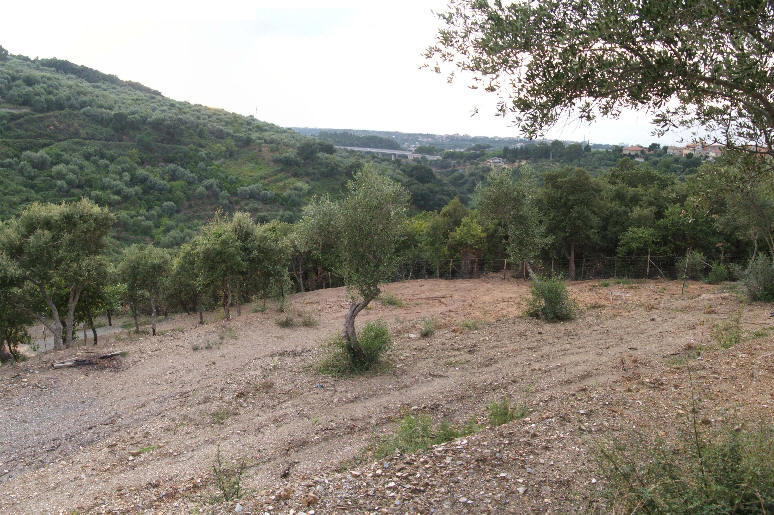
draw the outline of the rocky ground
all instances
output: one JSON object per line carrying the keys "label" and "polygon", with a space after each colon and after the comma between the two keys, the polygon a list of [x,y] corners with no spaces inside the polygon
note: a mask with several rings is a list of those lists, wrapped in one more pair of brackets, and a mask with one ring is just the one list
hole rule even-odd
{"label": "rocky ground", "polygon": [[[278,311],[246,312],[228,323],[210,313],[207,325],[197,326],[195,317],[179,316],[162,324],[163,334],[155,338],[120,335],[100,344],[99,351],[123,350],[127,355],[96,367],[52,369],[50,363],[73,356],[84,349],[46,353],[17,366],[0,368],[0,483],[5,494],[0,500],[0,513],[113,512],[313,512],[556,512],[604,510],[596,498],[604,483],[593,460],[596,446],[640,433],[670,438],[687,425],[693,400],[698,403],[701,429],[774,420],[774,346],[770,305],[744,303],[732,287],[690,283],[683,294],[680,283],[653,281],[625,284],[575,283],[570,287],[582,310],[575,321],[550,325],[522,316],[529,294],[526,283],[493,277],[477,280],[402,282],[385,287],[403,306],[376,305],[361,314],[361,321],[383,317],[396,335],[388,369],[378,374],[338,379],[320,375],[312,366],[321,354],[320,341],[339,328],[347,300],[342,288],[294,295],[289,311],[318,321],[317,327],[278,327]],[[459,423],[474,417],[485,427],[485,405],[504,396],[529,406],[528,417],[411,455],[371,460],[362,452],[376,436],[393,431],[402,413],[422,413]],[[245,460],[244,496],[236,503],[213,502],[212,468],[218,449],[226,461]],[[740,312],[740,342],[727,349],[718,344],[717,325],[732,319]],[[417,337],[422,318],[434,319],[438,328],[430,339]]]}

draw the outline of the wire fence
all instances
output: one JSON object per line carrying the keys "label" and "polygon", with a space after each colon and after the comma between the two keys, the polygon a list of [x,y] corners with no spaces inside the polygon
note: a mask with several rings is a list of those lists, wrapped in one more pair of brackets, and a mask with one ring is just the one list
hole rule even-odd
{"label": "wire fence", "polygon": [[[583,280],[617,278],[659,278],[676,279],[682,277],[683,273],[679,265],[684,256],[622,256],[585,258],[575,259],[575,280]],[[396,274],[395,280],[403,280],[433,278],[448,279],[477,278],[486,275],[501,273],[504,278],[525,278],[528,274],[524,263],[501,258],[492,259],[472,257],[471,258],[443,260],[436,262],[417,260],[403,263]],[[569,259],[555,259],[546,262],[530,263],[532,270],[539,275],[560,274],[569,277]],[[742,264],[742,260],[724,258],[723,264],[737,263]],[[706,263],[707,272],[711,264]]]}

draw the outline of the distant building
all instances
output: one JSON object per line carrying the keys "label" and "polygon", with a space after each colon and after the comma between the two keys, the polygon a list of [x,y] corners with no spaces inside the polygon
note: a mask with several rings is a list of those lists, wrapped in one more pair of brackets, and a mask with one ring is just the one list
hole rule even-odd
{"label": "distant building", "polygon": [[680,156],[690,156],[703,157],[711,160],[720,157],[725,149],[724,145],[716,144],[692,143],[682,147],[676,146],[671,146],[667,147],[667,152],[669,155]]}
{"label": "distant building", "polygon": [[643,151],[647,150],[645,148],[638,145],[633,145],[635,146],[630,146],[624,147],[621,152],[625,155],[640,155]]}
{"label": "distant building", "polygon": [[490,165],[491,166],[503,166],[505,163],[504,159],[500,157],[493,157],[486,160],[486,163]]}

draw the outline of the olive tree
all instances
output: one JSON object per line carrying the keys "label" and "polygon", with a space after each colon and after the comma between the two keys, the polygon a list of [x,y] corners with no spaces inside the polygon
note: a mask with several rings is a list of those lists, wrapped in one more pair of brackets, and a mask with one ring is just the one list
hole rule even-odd
{"label": "olive tree", "polygon": [[447,12],[440,14],[442,24],[436,42],[425,55],[438,72],[450,64],[471,78],[475,86],[499,94],[501,114],[513,116],[524,133],[536,137],[569,113],[590,121],[599,116],[616,116],[625,108],[649,108],[659,133],[679,126],[704,129],[710,138],[715,138],[734,149],[762,151],[774,156],[774,13],[774,3],[765,0],[717,2],[702,0],[666,0],[643,2],[635,0],[546,0],[509,2],[480,0],[451,0]]}
{"label": "olive tree", "polygon": [[379,284],[391,278],[398,265],[397,247],[404,232],[409,195],[405,189],[370,166],[366,166],[363,170],[357,172],[347,186],[347,195],[337,203],[323,198],[312,203],[306,210],[302,223],[310,227],[316,227],[320,238],[329,238],[336,250],[338,261],[335,265],[335,270],[344,280],[351,298],[344,322],[342,333],[349,354],[354,361],[363,362],[365,358],[362,348],[358,342],[355,326],[355,318],[380,293]]}
{"label": "olive tree", "polygon": [[200,237],[193,240],[181,246],[178,253],[173,262],[170,278],[168,294],[170,299],[177,306],[187,312],[198,312],[200,325],[204,323],[203,317],[205,289],[201,278],[199,262],[199,253]]}
{"label": "olive tree", "polygon": [[[85,199],[74,203],[50,204],[34,203],[26,207],[19,215],[0,226],[0,251],[4,253],[21,275],[26,289],[35,291],[35,295],[25,295],[26,301],[22,307],[53,333],[55,350],[63,347],[62,336],[64,332],[64,346],[69,347],[72,343],[76,308],[84,288],[88,284],[90,272],[100,263],[100,255],[105,245],[105,237],[114,222],[114,216],[107,210]],[[64,292],[65,299],[61,306],[66,310],[63,317],[57,302],[57,294]]]}
{"label": "olive tree", "polygon": [[500,226],[505,237],[505,245],[508,256],[514,263],[525,262],[531,276],[533,274],[529,263],[537,258],[549,241],[545,234],[545,225],[537,204],[537,187],[529,170],[523,170],[518,180],[514,180],[511,172],[502,169],[493,171],[487,176],[486,184],[480,184],[476,191],[476,200],[480,215],[483,219]]}
{"label": "olive tree", "polygon": [[152,335],[156,336],[156,320],[158,309],[161,304],[172,267],[171,255],[165,250],[149,245],[133,245],[126,249],[118,269],[122,281],[127,285],[127,300],[130,305],[134,319],[136,331],[140,331],[137,316],[139,303],[146,297],[151,307],[151,319]]}
{"label": "olive tree", "polygon": [[207,291],[222,298],[225,319],[230,320],[233,295],[245,273],[246,269],[239,240],[236,236],[230,223],[218,213],[214,219],[202,228],[199,241],[197,263],[202,284]]}
{"label": "olive tree", "polygon": [[24,304],[24,293],[23,288],[24,282],[22,273],[8,257],[0,252],[0,362],[12,359],[17,361],[19,357],[18,345],[31,341],[26,327],[33,322],[33,318],[29,311],[23,308]]}

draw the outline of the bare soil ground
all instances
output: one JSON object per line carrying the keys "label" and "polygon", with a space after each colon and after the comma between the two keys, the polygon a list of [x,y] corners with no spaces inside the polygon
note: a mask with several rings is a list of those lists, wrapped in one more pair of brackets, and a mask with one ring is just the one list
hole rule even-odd
{"label": "bare soil ground", "polygon": [[[670,438],[688,423],[692,395],[698,398],[702,428],[774,420],[774,345],[770,304],[746,304],[730,288],[691,283],[682,295],[680,283],[651,281],[605,287],[598,282],[573,283],[570,290],[582,309],[578,320],[551,325],[522,316],[530,293],[526,282],[492,277],[478,280],[424,280],[390,284],[385,289],[404,303],[403,307],[376,304],[359,316],[359,323],[382,317],[396,334],[389,369],[378,374],[341,378],[323,377],[311,366],[320,356],[320,340],[339,328],[348,301],[342,288],[293,295],[290,311],[309,313],[320,322],[317,327],[278,327],[279,312],[245,313],[230,322],[215,321],[199,327],[195,316],[181,316],[162,324],[163,335],[127,338],[100,345],[99,350],[124,350],[129,354],[99,367],[51,369],[50,365],[85,349],[46,353],[19,365],[0,367],[0,513],[118,512],[188,513],[194,510],[253,513],[286,512],[564,512],[589,509],[604,481],[596,476],[591,450],[601,442],[640,431]],[[459,422],[476,415],[485,424],[484,405],[505,396],[528,403],[529,417],[415,454],[356,464],[351,461],[378,435],[394,429],[395,419],[408,411]],[[246,458],[248,465],[243,482],[249,493],[238,503],[212,504],[211,468],[217,449],[228,459]],[[728,349],[717,346],[713,328],[741,309],[742,342]],[[430,339],[416,337],[422,317],[435,318],[439,328]]]}

